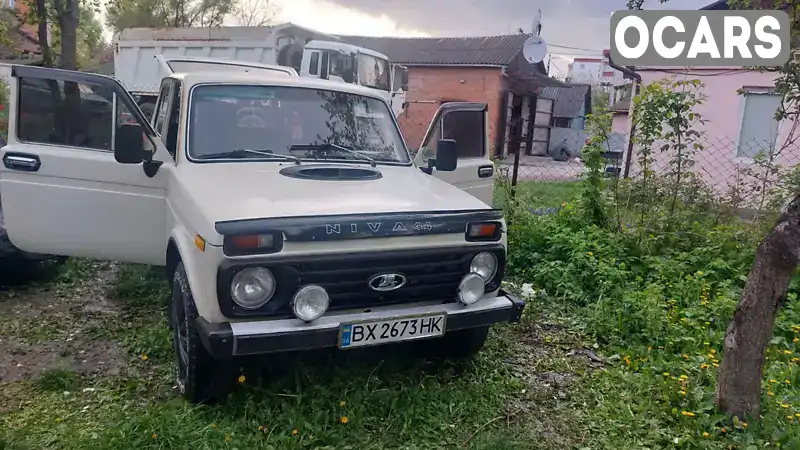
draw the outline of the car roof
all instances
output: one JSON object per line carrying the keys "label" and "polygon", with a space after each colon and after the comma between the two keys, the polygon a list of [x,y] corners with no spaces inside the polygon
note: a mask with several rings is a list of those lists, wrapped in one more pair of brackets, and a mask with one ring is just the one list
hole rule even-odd
{"label": "car roof", "polygon": [[312,78],[287,76],[283,73],[271,76],[261,72],[256,74],[244,73],[216,72],[173,73],[169,78],[180,79],[187,89],[199,84],[260,84],[270,86],[280,86],[306,88],[320,89],[360,95],[382,100],[386,100],[377,90],[353,84],[330,80],[321,80]]}

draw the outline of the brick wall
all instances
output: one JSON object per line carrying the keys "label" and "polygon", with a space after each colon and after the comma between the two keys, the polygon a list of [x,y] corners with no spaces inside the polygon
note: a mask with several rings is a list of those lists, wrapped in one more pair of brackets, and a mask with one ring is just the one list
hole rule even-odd
{"label": "brick wall", "polygon": [[[405,110],[398,118],[405,139],[412,150],[418,148],[430,122],[439,106],[439,101],[467,101],[488,103],[490,152],[494,146],[496,134],[499,127],[500,114],[502,107],[502,95],[503,85],[502,70],[498,68],[464,67],[413,67],[409,68],[409,85],[405,100],[410,102]],[[414,101],[433,101],[437,103],[414,103]]]}

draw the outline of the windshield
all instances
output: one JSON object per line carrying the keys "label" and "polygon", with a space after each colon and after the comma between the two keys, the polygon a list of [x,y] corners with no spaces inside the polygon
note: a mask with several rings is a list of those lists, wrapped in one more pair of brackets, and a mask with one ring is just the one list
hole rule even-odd
{"label": "windshield", "polygon": [[[229,85],[204,85],[194,88],[190,100],[190,122],[188,153],[192,160],[235,158],[286,160],[286,156],[308,159],[354,162],[362,163],[372,160],[378,163],[410,163],[409,157],[391,113],[383,101],[359,95],[326,90],[279,86]],[[271,159],[270,153],[277,155]]]}
{"label": "windshield", "polygon": [[358,53],[358,73],[360,84],[364,86],[390,91],[390,73],[388,60],[383,59],[361,53]]}

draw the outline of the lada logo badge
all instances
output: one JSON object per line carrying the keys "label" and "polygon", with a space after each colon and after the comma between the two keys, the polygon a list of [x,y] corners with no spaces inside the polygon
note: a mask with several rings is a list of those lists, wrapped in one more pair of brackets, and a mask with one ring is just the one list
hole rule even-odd
{"label": "lada logo badge", "polygon": [[407,283],[407,279],[404,275],[396,273],[384,273],[372,276],[368,281],[369,286],[373,291],[384,292],[393,291],[401,288]]}

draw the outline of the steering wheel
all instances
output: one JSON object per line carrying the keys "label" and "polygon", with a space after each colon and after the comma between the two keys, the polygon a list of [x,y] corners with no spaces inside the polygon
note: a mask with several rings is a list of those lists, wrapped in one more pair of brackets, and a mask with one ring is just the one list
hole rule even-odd
{"label": "steering wheel", "polygon": [[237,127],[244,128],[266,128],[266,122],[260,117],[254,114],[252,114],[239,118],[237,122]]}

